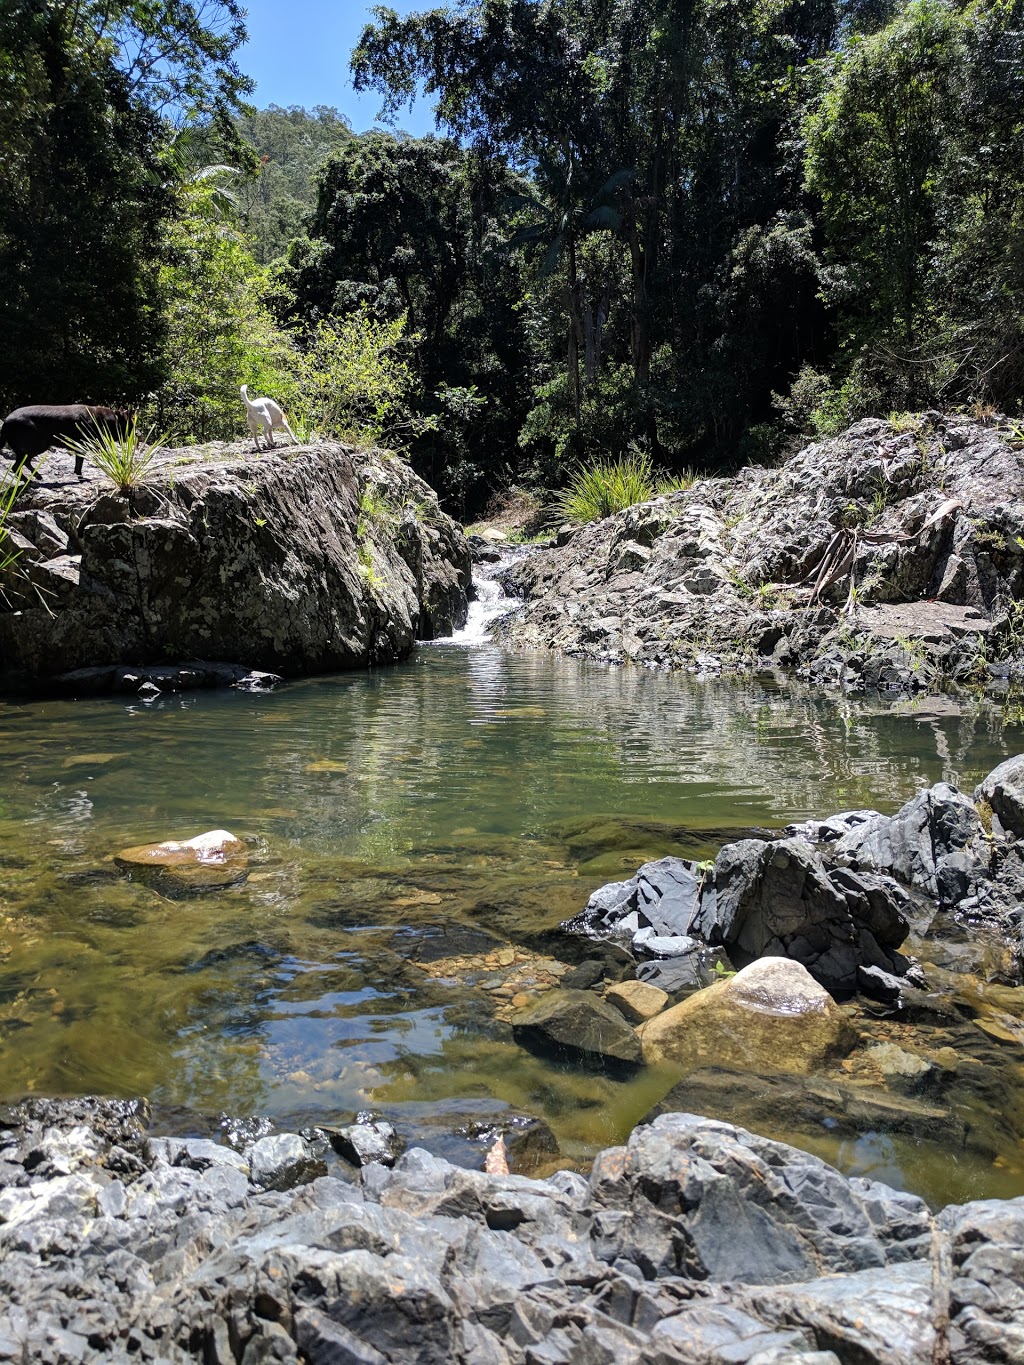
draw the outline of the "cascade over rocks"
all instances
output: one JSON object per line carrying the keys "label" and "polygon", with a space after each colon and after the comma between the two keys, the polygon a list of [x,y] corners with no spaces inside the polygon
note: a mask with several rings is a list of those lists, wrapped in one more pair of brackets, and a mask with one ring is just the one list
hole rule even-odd
{"label": "cascade over rocks", "polygon": [[899,950],[912,926],[925,932],[938,915],[949,914],[962,923],[985,926],[1008,941],[1024,965],[1024,850],[1018,847],[1017,830],[1024,830],[1024,755],[1003,762],[978,787],[972,800],[944,782],[916,794],[894,816],[860,810],[791,826],[780,840],[745,839],[723,846],[712,866],[668,857],[642,866],[633,878],[597,889],[582,912],[562,928],[627,945],[637,962],[636,976],[673,992],[710,981],[709,964],[744,966],[766,957],[786,957],[802,964],[820,985],[839,996],[857,990],[893,1005],[900,1001],[904,984],[923,985],[921,974]]}
{"label": "cascade over rocks", "polygon": [[[358,451],[332,442],[255,454],[243,446],[214,445],[160,453],[143,488],[117,497],[93,470],[84,484],[69,484],[52,475],[63,458],[57,455],[22,493],[8,523],[8,539],[28,580],[0,609],[0,664],[9,682],[66,678],[65,691],[126,690],[136,669],[135,691],[156,685],[142,666],[164,665],[172,687],[228,682],[262,685],[256,668],[293,676],[401,660],[417,641],[448,633],[465,622],[471,567],[468,547],[459,527],[440,510],[435,493],[401,460],[383,451]],[[213,664],[180,667],[180,661],[213,658],[245,666],[227,678]]]}
{"label": "cascade over rocks", "polygon": [[964,417],[924,413],[906,430],[879,419],[863,419],[841,435],[807,447],[777,468],[745,468],[731,478],[703,478],[686,491],[668,495],[558,537],[558,543],[510,567],[500,575],[507,592],[522,599],[522,611],[501,624],[498,635],[513,644],[555,649],[597,659],[714,672],[725,666],[797,666],[813,681],[850,687],[917,690],[951,677],[979,682],[1008,675],[1020,650],[1016,605],[1024,593],[1024,445],[1012,431],[983,426]]}
{"label": "cascade over rocks", "polygon": [[866,1179],[847,1178],[814,1156],[727,1124],[684,1114],[663,1115],[597,1157],[590,1178],[562,1170],[545,1181],[465,1170],[414,1148],[391,1169],[371,1162],[353,1183],[322,1174],[297,1134],[261,1138],[241,1154],[215,1143],[148,1137],[138,1106],[121,1101],[32,1101],[0,1114],[0,1359],[82,1365],[111,1360],[248,1365],[261,1361],[395,1362],[399,1365],[791,1365],[935,1365],[979,1365],[1019,1360],[1024,1343],[1024,1199],[948,1206],[935,1218],[920,1199]]}

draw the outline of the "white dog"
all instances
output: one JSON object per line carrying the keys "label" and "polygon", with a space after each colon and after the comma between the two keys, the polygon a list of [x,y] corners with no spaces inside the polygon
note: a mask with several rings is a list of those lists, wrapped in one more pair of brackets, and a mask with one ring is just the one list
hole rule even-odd
{"label": "white dog", "polygon": [[247,385],[241,385],[240,393],[246,408],[247,425],[253,437],[257,451],[260,447],[260,433],[264,434],[270,447],[275,445],[273,434],[274,429],[282,429],[286,431],[294,444],[299,444],[287,421],[281,408],[275,401],[267,397],[249,398]]}

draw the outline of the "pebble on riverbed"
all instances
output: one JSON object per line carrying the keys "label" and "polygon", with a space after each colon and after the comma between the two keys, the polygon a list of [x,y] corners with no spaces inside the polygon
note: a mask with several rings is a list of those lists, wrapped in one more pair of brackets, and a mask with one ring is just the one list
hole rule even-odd
{"label": "pebble on riverbed", "polygon": [[458,955],[427,962],[413,961],[412,965],[427,973],[431,981],[453,981],[465,986],[477,987],[488,993],[495,1005],[495,1017],[507,1021],[537,996],[558,986],[569,969],[566,963],[510,945],[487,953]]}

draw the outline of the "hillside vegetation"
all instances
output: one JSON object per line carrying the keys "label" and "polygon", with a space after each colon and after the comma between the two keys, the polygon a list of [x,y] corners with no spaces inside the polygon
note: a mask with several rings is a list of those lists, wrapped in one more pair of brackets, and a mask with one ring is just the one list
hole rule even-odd
{"label": "hillside vegetation", "polygon": [[1024,387],[1024,0],[821,0],[810,6],[786,0],[626,0],[614,6],[565,0],[488,0],[402,16],[381,7],[350,58],[357,87],[380,92],[384,116],[396,119],[417,90],[434,100],[440,136],[417,139],[381,130],[355,135],[334,108],[252,110],[238,56],[245,16],[236,0],[151,4],[14,0],[0,34],[0,399],[5,404],[82,400],[139,403],[177,442],[239,435],[238,383],[276,394],[308,433],[361,436],[403,447],[455,511],[473,512],[504,484],[562,485],[580,464],[634,452],[668,474],[775,458],[802,435],[830,436],[855,419],[927,408],[1018,412]]}

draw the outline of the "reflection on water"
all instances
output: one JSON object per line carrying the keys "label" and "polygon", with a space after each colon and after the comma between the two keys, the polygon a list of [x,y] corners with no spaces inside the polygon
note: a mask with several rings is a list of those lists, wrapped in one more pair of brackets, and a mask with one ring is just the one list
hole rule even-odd
{"label": "reflection on water", "polygon": [[[3,1091],[148,1093],[158,1107],[269,1114],[280,1122],[341,1121],[365,1107],[421,1113],[425,1104],[494,1110],[504,1104],[545,1116],[574,1159],[621,1137],[668,1087],[668,1079],[647,1074],[626,1085],[551,1068],[518,1049],[494,1008],[501,985],[435,978],[416,961],[537,942],[583,905],[591,888],[669,851],[706,857],[731,830],[770,826],[858,805],[894,809],[917,787],[943,778],[968,788],[1020,743],[988,705],[863,703],[752,680],[728,683],[448,644],[424,648],[403,668],[300,682],[270,696],[207,692],[145,704],[111,699],[0,706],[0,745],[7,779],[0,803],[0,1061]],[[251,842],[253,870],[248,883],[199,900],[170,902],[116,874],[109,856],[120,847],[226,827]]]}

